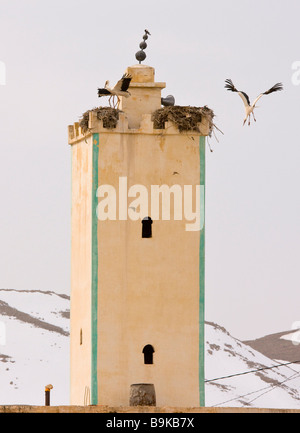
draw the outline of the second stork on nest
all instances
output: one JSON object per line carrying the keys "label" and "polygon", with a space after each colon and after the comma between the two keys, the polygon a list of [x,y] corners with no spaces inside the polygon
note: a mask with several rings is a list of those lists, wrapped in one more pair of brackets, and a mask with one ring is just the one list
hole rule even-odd
{"label": "second stork on nest", "polygon": [[246,115],[243,124],[244,126],[248,118],[248,125],[250,125],[250,118],[251,112],[255,121],[256,121],[254,114],[254,109],[256,108],[256,104],[260,98],[264,95],[266,95],[270,94],[274,92],[283,90],[283,88],[282,83],[278,83],[276,84],[271,88],[265,92],[258,95],[258,96],[252,104],[251,105],[250,100],[248,96],[245,92],[237,90],[232,81],[232,80],[229,79],[225,80],[226,85],[225,86],[226,89],[233,92],[237,92],[244,102]]}
{"label": "second stork on nest", "polygon": [[[128,90],[132,77],[128,74],[124,74],[121,79],[117,82],[115,86],[111,88],[109,86],[109,81],[106,81],[105,84],[104,88],[98,88],[98,96],[100,97],[109,95],[109,104],[111,107],[111,100],[113,97],[113,108],[119,108],[120,100],[120,96],[128,97],[131,95],[129,91]],[[117,104],[114,103],[114,99],[116,95],[117,97]]]}

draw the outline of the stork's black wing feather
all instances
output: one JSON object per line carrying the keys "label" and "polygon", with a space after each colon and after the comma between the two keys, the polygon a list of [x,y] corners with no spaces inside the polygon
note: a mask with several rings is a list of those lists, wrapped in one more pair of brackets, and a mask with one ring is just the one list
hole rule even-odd
{"label": "stork's black wing feather", "polygon": [[249,97],[245,92],[241,91],[239,92],[240,94],[241,92],[242,96],[243,94],[246,99],[248,104],[250,105],[250,101]]}
{"label": "stork's black wing feather", "polygon": [[[250,100],[248,95],[245,92],[237,90],[233,83],[231,79],[228,79],[224,81],[226,82],[225,88],[229,91],[235,92],[239,93],[239,94],[242,98],[245,104],[247,101],[248,105],[250,105]],[[244,95],[244,99],[243,97]],[[246,98],[246,102],[245,101]]]}
{"label": "stork's black wing feather", "polygon": [[124,74],[122,77],[121,91],[128,91],[126,90],[130,87],[129,86],[132,78],[133,77],[127,74]]}
{"label": "stork's black wing feather", "polygon": [[98,96],[101,97],[99,96],[111,95],[111,91],[110,93],[106,88],[98,88]]}
{"label": "stork's black wing feather", "polygon": [[237,92],[238,92],[238,91],[234,85],[231,79],[226,79],[225,82],[226,83],[225,87],[228,91]]}
{"label": "stork's black wing feather", "polygon": [[264,91],[264,95],[267,95],[274,92],[283,90],[283,86],[282,83],[278,83],[276,84],[272,87],[272,88],[265,92]]}

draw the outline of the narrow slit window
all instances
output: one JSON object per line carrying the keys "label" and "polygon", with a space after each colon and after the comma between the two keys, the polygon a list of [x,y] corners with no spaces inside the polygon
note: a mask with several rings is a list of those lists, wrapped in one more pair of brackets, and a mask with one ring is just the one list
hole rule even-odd
{"label": "narrow slit window", "polygon": [[152,224],[153,222],[151,218],[149,217],[145,217],[142,221],[142,238],[151,238],[152,236]]}
{"label": "narrow slit window", "polygon": [[80,329],[80,345],[82,345],[82,329]]}
{"label": "narrow slit window", "polygon": [[143,348],[144,360],[144,364],[153,364],[153,356],[154,350],[153,346],[148,344]]}

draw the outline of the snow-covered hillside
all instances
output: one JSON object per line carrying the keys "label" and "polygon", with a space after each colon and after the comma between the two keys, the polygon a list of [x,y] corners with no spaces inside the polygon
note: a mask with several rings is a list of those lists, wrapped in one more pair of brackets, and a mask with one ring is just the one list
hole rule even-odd
{"label": "snow-covered hillside", "polygon": [[70,301],[68,296],[57,294],[53,292],[29,291],[21,291],[0,289],[0,405],[18,404],[45,405],[45,385],[52,384],[54,388],[51,392],[51,405],[58,405],[69,404],[69,309]]}
{"label": "snow-covered hillside", "polygon": [[[68,296],[50,292],[0,289],[0,405],[20,404],[33,405],[45,405],[45,385],[52,384],[51,405],[69,405],[69,316],[70,300]],[[300,363],[272,369],[265,369],[287,361],[271,359],[233,337],[223,328],[213,323],[207,322],[205,328],[206,350],[206,386],[206,406],[228,406],[239,407],[243,406],[264,408],[283,408],[300,409]]]}
{"label": "snow-covered hillside", "polygon": [[[285,408],[300,409],[300,364],[295,364],[273,368],[268,368],[288,362],[277,359],[271,359],[231,336],[223,327],[207,322],[205,331],[206,335],[206,406],[223,406],[240,407],[244,406],[262,408]],[[209,380],[225,376],[232,376],[210,382]]]}

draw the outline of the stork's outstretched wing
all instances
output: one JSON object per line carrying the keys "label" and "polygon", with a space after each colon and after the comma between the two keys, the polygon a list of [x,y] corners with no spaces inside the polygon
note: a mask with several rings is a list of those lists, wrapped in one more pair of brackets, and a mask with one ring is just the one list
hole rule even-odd
{"label": "stork's outstretched wing", "polygon": [[111,92],[105,88],[98,88],[98,95],[99,97],[107,95],[111,95]]}
{"label": "stork's outstretched wing", "polygon": [[263,93],[266,95],[274,92],[283,90],[283,86],[282,83],[279,83],[275,84],[272,88],[265,92]]}
{"label": "stork's outstretched wing", "polygon": [[263,95],[267,95],[272,93],[275,92],[283,90],[283,86],[282,83],[277,83],[271,88],[265,92],[260,94],[255,100],[253,103],[253,107],[255,107],[255,106],[258,101]]}
{"label": "stork's outstretched wing", "polygon": [[228,91],[237,92],[242,99],[244,104],[246,107],[250,105],[250,101],[249,97],[245,92],[237,90],[233,83],[231,79],[226,79],[225,82],[225,87]]}
{"label": "stork's outstretched wing", "polygon": [[120,80],[118,81],[114,87],[114,90],[119,91],[127,91],[129,87],[132,78],[133,77],[128,74],[124,74]]}

